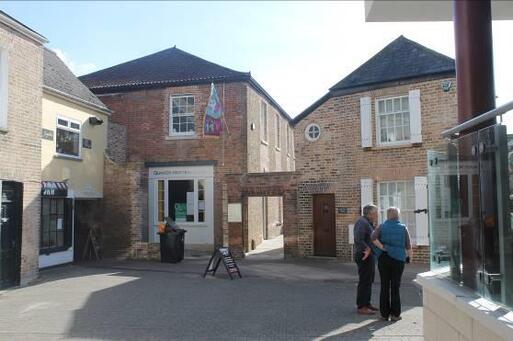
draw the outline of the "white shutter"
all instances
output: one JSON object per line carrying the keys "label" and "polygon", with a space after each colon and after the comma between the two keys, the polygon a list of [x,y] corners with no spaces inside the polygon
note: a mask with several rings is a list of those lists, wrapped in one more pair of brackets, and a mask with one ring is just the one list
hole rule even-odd
{"label": "white shutter", "polygon": [[353,243],[354,245],[354,224],[349,224],[348,227],[348,243],[352,245]]}
{"label": "white shutter", "polygon": [[2,129],[7,130],[8,126],[8,83],[9,79],[8,74],[8,50],[4,48],[0,48],[0,130]]}
{"label": "white shutter", "polygon": [[[428,224],[428,214],[423,212],[421,213],[416,213],[415,216],[416,240],[411,242],[417,245],[429,245]],[[427,177],[415,177],[414,181],[415,191],[415,208],[416,210],[428,208],[427,187]]]}
{"label": "white shutter", "polygon": [[411,143],[421,143],[422,141],[421,113],[420,90],[410,90],[409,93],[409,99],[410,121],[410,127]]}
{"label": "white shutter", "polygon": [[373,203],[373,180],[369,178],[364,178],[366,179],[361,179],[361,208],[370,203]]}
{"label": "white shutter", "polygon": [[371,113],[371,97],[361,97],[360,100],[360,104],[361,126],[361,136],[362,148],[370,147],[372,146],[372,142]]}

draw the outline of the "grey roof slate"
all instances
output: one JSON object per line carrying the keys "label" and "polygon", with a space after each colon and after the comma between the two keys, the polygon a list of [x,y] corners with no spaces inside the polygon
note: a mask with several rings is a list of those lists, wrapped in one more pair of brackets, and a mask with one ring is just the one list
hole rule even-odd
{"label": "grey roof slate", "polygon": [[109,109],[103,104],[99,98],[95,95],[79,80],[55,53],[47,48],[44,48],[44,86],[52,89],[63,94],[84,102],[108,111]]}
{"label": "grey roof slate", "polygon": [[342,80],[329,89],[332,90],[338,90],[397,80],[436,74],[454,72],[455,68],[454,59],[439,53],[411,40],[408,39],[401,35],[396,39]]}
{"label": "grey roof slate", "polygon": [[401,35],[382,49],[375,55],[339,82],[332,86],[326,94],[311,105],[293,119],[293,124],[295,124],[307,116],[330,98],[356,92],[387,86],[395,82],[434,76],[455,75],[455,60],[428,48]]}
{"label": "grey roof slate", "polygon": [[117,65],[80,77],[85,84],[96,93],[128,90],[141,88],[198,83],[207,83],[215,81],[247,80],[251,77],[249,73],[236,71],[205,60],[174,47],[162,51]]}
{"label": "grey roof slate", "polygon": [[293,120],[285,111],[248,72],[239,72],[208,61],[177,48],[176,46],[146,56],[79,77],[80,80],[96,94],[130,91],[141,89],[198,84],[207,84],[213,82],[225,82],[240,81],[247,82],[258,92],[269,100],[288,121]]}

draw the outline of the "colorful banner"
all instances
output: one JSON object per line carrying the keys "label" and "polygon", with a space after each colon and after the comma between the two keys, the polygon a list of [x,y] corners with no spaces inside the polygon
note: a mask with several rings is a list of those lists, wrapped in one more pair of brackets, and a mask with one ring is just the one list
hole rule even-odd
{"label": "colorful banner", "polygon": [[206,110],[204,124],[204,135],[216,136],[220,136],[222,132],[222,121],[223,109],[215,87],[213,83],[211,85],[211,92],[208,104]]}

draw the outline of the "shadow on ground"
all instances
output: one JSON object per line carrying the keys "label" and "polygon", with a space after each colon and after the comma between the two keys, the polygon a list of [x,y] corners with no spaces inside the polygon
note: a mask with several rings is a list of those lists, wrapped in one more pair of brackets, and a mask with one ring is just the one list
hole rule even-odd
{"label": "shadow on ground", "polygon": [[[244,278],[231,281],[222,270],[214,277],[201,278],[208,259],[188,259],[177,265],[149,262],[100,262],[51,270],[42,274],[42,278],[37,284],[0,295],[0,339],[21,340],[85,339],[102,340],[159,340],[182,339],[192,340],[235,339],[263,339],[286,340],[310,339],[385,340],[421,340],[421,298],[418,290],[411,281],[414,272],[422,268],[410,268],[407,272],[402,291],[404,308],[403,321],[393,324],[354,314],[356,282],[354,264],[315,261],[246,260],[239,262]],[[375,285],[374,298],[379,293]]]}

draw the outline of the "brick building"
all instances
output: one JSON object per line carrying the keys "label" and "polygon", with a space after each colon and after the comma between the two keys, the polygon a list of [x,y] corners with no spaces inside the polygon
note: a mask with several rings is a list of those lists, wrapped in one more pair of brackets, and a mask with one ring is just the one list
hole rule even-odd
{"label": "brick building", "polygon": [[0,288],[26,283],[37,276],[38,271],[40,208],[41,164],[41,126],[43,67],[43,44],[47,41],[44,37],[4,13],[0,10],[0,232]]}
{"label": "brick building", "polygon": [[[104,251],[110,255],[139,257],[153,257],[158,247],[157,225],[167,217],[171,217],[186,230],[186,248],[194,250],[211,250],[213,245],[230,245],[239,253],[250,250],[263,240],[281,233],[283,208],[280,191],[266,192],[246,200],[241,197],[241,189],[250,173],[281,173],[295,170],[293,135],[289,116],[249,74],[232,70],[196,57],[175,47],[169,49],[81,77],[82,81],[113,111],[108,133],[108,159],[105,166],[104,196],[107,221],[103,223],[102,240]],[[224,132],[218,137],[204,136],[204,115],[213,82],[224,108]]]}
{"label": "brick building", "polygon": [[456,124],[457,118],[454,60],[400,36],[345,78],[329,89],[328,93],[294,119],[297,160],[296,167],[300,177],[298,185],[299,255],[304,256],[315,255],[336,256],[349,261],[352,257],[352,225],[360,213],[361,206],[373,201],[379,206],[381,221],[388,206],[398,206],[402,212],[402,220],[408,225],[413,241],[416,261],[427,261],[429,248],[427,213],[414,214],[414,210],[427,208],[427,151],[434,148],[442,142],[440,132]]}

